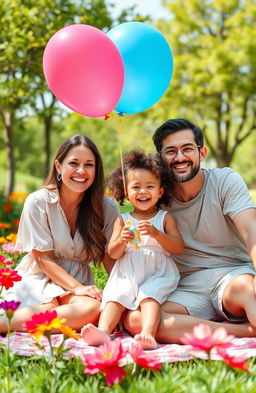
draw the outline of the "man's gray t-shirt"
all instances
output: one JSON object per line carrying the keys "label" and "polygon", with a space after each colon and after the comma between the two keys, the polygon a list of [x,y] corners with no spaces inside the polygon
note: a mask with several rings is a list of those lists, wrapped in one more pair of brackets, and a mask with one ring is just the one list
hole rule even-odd
{"label": "man's gray t-shirt", "polygon": [[172,255],[181,274],[181,277],[201,269],[209,269],[219,267],[224,267],[241,266],[241,263],[251,264],[250,258],[247,250],[232,220],[237,214],[246,209],[256,207],[249,194],[246,184],[240,175],[230,168],[214,169],[203,169],[205,177],[203,189],[200,192],[193,200],[186,202],[181,202],[174,199],[172,205],[169,210],[175,218],[184,241],[185,245],[184,253],[180,255]]}

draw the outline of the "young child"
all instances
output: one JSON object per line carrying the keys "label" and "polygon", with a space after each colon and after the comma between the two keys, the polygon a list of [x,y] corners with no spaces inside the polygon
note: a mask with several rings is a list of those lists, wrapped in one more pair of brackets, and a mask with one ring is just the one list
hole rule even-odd
{"label": "young child", "polygon": [[[164,303],[169,294],[176,289],[179,279],[178,270],[170,255],[183,253],[183,240],[177,227],[175,219],[166,211],[160,210],[160,205],[168,205],[171,199],[172,183],[168,166],[161,160],[160,156],[147,155],[140,151],[134,150],[124,156],[123,162],[124,180],[122,174],[122,167],[117,168],[111,175],[109,187],[111,196],[123,205],[125,197],[129,200],[134,209],[131,213],[122,214],[116,221],[108,249],[109,254],[113,259],[117,259],[104,290],[101,306],[102,311],[97,329],[93,324],[86,324],[81,331],[82,338],[90,345],[99,345],[107,340],[120,319],[125,309],[134,310],[140,307],[142,316],[142,331],[133,338],[145,349],[154,349],[158,346],[154,337],[160,321],[160,305]],[[141,236],[134,236],[135,227]],[[137,243],[139,237],[142,241],[135,245],[131,242]]]}

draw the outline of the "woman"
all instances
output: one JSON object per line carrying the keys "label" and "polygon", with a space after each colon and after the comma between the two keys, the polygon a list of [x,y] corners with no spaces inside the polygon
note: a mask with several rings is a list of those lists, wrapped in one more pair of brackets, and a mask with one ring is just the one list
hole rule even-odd
{"label": "woman", "polygon": [[[99,264],[102,260],[108,273],[113,262],[106,252],[108,241],[111,235],[114,223],[119,214],[118,208],[113,201],[104,196],[104,181],[102,161],[96,146],[88,137],[80,135],[76,135],[71,137],[62,144],[58,151],[48,178],[41,189],[29,195],[26,199],[20,222],[16,247],[28,252],[16,269],[22,277],[22,281],[15,283],[13,288],[7,291],[6,300],[21,300],[21,308],[17,310],[12,320],[12,330],[23,331],[23,321],[30,319],[33,314],[55,309],[59,318],[66,318],[68,325],[74,329],[79,330],[86,322],[96,323],[99,316],[99,308],[102,292],[94,285],[92,273],[88,263],[92,261]],[[6,332],[6,322],[3,316],[0,320],[0,332]]]}

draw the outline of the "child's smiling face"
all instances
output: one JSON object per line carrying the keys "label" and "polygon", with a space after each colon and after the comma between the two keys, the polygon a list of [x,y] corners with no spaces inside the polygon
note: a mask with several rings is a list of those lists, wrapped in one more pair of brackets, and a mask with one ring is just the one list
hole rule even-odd
{"label": "child's smiling face", "polygon": [[133,206],[135,211],[152,212],[154,211],[159,198],[162,196],[164,191],[160,184],[160,180],[155,173],[146,169],[138,168],[129,170],[126,176],[127,190],[127,197]]}

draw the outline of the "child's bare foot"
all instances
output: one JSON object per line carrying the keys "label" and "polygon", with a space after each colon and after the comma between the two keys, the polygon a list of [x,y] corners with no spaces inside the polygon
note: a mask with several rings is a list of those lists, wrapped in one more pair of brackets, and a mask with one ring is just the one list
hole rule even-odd
{"label": "child's bare foot", "polygon": [[146,335],[141,333],[136,335],[135,334],[134,338],[141,346],[144,350],[152,350],[157,348],[157,344],[155,339],[153,336],[149,335]]}
{"label": "child's bare foot", "polygon": [[110,336],[108,334],[101,330],[97,328],[97,327],[90,323],[87,323],[81,330],[81,338],[89,345],[99,346],[108,340],[110,340]]}

